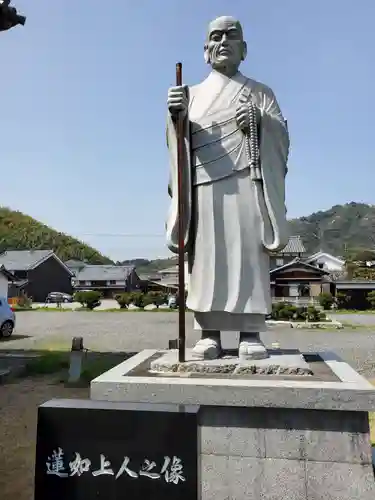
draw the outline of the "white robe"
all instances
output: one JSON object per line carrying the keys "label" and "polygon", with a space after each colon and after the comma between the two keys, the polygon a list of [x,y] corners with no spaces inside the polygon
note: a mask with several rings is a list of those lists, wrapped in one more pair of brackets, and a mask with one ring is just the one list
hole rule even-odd
{"label": "white robe", "polygon": [[[188,254],[189,268],[188,307],[195,312],[195,328],[209,330],[227,330],[255,332],[264,328],[266,315],[271,311],[269,267],[269,253],[283,248],[288,240],[285,200],[285,179],[289,146],[289,138],[286,124],[272,91],[267,87],[238,73],[231,79],[213,71],[205,81],[189,89],[189,113],[185,121],[184,220],[185,250]],[[244,96],[254,102],[260,112],[260,163],[262,182],[256,187],[250,176],[249,160],[245,146],[246,136],[238,127],[235,120],[235,111]],[[167,225],[168,247],[177,254],[178,249],[177,186],[177,146],[175,126],[169,116],[167,131],[171,170],[170,193],[172,198]]]}

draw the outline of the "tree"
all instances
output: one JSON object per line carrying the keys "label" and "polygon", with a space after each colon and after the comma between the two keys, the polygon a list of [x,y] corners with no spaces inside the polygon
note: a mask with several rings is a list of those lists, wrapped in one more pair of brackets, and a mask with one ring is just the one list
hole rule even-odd
{"label": "tree", "polygon": [[368,249],[358,249],[352,251],[348,257],[345,263],[347,278],[348,279],[375,280],[375,267],[367,267],[367,261],[375,261],[375,251]]}
{"label": "tree", "polygon": [[75,301],[78,302],[84,307],[90,310],[92,310],[97,307],[101,304],[100,300],[101,296],[100,292],[98,292],[94,290],[90,291],[79,291],[75,293],[74,298]]}
{"label": "tree", "polygon": [[367,267],[359,267],[359,266],[354,270],[353,275],[353,279],[369,280],[370,281],[375,280],[375,269],[373,266],[372,268],[365,266]]}
{"label": "tree", "polygon": [[361,265],[366,266],[367,261],[375,261],[375,251],[368,249],[359,249],[353,256],[353,260],[359,262],[360,264]]}
{"label": "tree", "polygon": [[90,264],[113,264],[110,259],[102,255],[96,250],[80,241],[62,233],[54,230],[32,218],[20,212],[14,211],[4,207],[0,207],[0,253],[10,249],[15,250],[52,249],[62,261],[66,261],[70,259],[76,259],[84,261]]}
{"label": "tree", "polygon": [[358,266],[351,260],[346,260],[345,263],[346,278],[349,280],[352,280],[355,272]]}

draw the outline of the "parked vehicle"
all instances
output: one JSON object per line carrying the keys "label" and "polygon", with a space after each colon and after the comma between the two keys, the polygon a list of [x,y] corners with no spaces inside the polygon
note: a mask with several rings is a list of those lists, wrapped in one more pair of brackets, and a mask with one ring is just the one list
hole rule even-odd
{"label": "parked vehicle", "polygon": [[168,307],[172,309],[175,309],[177,306],[177,299],[176,295],[170,295],[168,298]]}
{"label": "parked vehicle", "polygon": [[6,338],[11,336],[13,332],[15,325],[15,314],[8,303],[7,299],[4,297],[0,297],[0,338],[2,337]]}
{"label": "parked vehicle", "polygon": [[46,299],[46,303],[69,303],[73,302],[73,298],[71,295],[61,292],[50,292],[47,297]]}

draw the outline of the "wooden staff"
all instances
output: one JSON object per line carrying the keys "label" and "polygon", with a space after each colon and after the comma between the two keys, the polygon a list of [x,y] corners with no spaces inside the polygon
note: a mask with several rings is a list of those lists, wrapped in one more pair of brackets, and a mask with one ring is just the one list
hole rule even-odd
{"label": "wooden staff", "polygon": [[[180,114],[177,121],[177,138],[178,152],[177,156],[178,178],[178,264],[179,310],[179,335],[178,340],[179,362],[185,362],[185,342],[186,338],[185,323],[185,284],[184,243],[184,209],[183,188],[184,166],[184,117]],[[182,63],[176,63],[176,86],[182,86]]]}

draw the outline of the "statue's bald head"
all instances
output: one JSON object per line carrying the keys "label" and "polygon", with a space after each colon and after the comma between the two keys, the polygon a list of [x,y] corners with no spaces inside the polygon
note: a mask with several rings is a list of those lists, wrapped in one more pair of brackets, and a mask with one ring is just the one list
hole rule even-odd
{"label": "statue's bald head", "polygon": [[221,16],[210,22],[208,27],[205,48],[205,59],[214,69],[230,76],[236,73],[241,62],[245,59],[247,52],[247,48],[246,43],[243,38],[243,30],[240,22],[232,16]]}
{"label": "statue's bald head", "polygon": [[207,41],[209,40],[211,32],[217,29],[221,29],[224,27],[230,28],[234,28],[238,31],[243,41],[243,30],[240,21],[235,18],[231,16],[220,16],[211,21],[208,26],[207,35]]}

